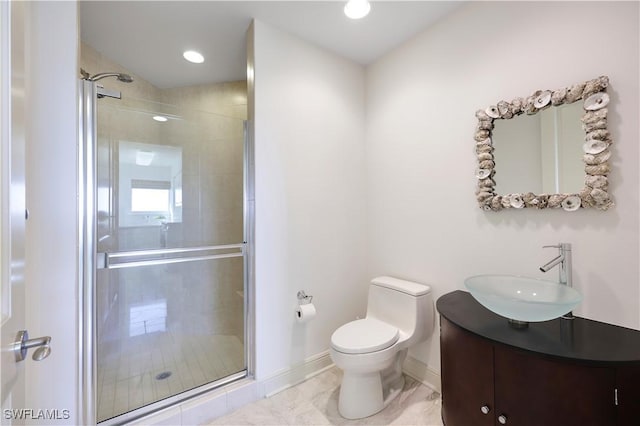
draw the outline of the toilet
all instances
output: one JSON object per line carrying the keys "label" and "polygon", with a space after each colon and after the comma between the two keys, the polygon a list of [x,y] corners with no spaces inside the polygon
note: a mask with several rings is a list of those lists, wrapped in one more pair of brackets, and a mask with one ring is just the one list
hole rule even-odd
{"label": "toilet", "polygon": [[430,286],[386,276],[372,279],[369,288],[366,317],[343,325],[336,330],[331,337],[330,355],[334,363],[344,372],[339,394],[339,414],[348,419],[357,419],[371,416],[386,407],[401,391],[404,385],[404,378],[402,374],[402,365],[409,347],[429,338],[433,332],[435,316]]}

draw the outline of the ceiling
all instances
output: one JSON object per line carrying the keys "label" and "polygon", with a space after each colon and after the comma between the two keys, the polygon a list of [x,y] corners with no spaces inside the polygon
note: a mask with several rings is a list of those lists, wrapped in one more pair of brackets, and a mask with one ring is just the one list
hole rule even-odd
{"label": "ceiling", "polygon": [[[269,24],[363,65],[370,64],[395,47],[428,27],[461,5],[462,1],[372,1],[371,13],[362,20],[354,21],[343,15],[344,1],[81,1],[80,5],[81,39],[101,53],[159,88],[179,87],[218,82],[242,80],[246,79],[246,31],[253,18]],[[186,62],[182,57],[182,52],[189,49],[197,50],[205,56],[205,63],[196,65]],[[93,73],[111,70],[89,70]]]}

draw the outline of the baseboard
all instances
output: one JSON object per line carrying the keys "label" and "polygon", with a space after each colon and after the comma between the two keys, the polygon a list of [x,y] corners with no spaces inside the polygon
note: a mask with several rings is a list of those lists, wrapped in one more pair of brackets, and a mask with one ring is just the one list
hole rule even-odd
{"label": "baseboard", "polygon": [[[334,366],[328,351],[326,351],[308,358],[303,362],[275,374],[268,378],[258,382],[258,393],[259,397],[268,397],[303,382],[308,379],[321,373]],[[428,367],[425,363],[411,356],[406,357],[403,367],[403,372],[428,387],[440,393],[441,391],[441,378],[439,374]]]}
{"label": "baseboard", "polygon": [[259,393],[261,397],[268,397],[300,383],[312,377],[325,371],[334,365],[327,350],[306,359],[301,363],[279,372],[266,379],[259,381]]}
{"label": "baseboard", "polygon": [[440,375],[431,369],[425,364],[417,359],[410,356],[407,356],[403,366],[403,372],[409,376],[419,381],[428,387],[440,393],[441,393],[441,379]]}

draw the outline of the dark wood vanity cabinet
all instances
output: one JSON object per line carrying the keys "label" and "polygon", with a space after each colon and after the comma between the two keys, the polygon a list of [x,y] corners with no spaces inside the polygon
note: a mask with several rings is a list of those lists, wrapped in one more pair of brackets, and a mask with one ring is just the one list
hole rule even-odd
{"label": "dark wood vanity cabinet", "polygon": [[531,324],[525,329],[516,329],[508,325],[507,320],[490,312],[476,302],[468,293],[459,291],[440,297],[437,306],[440,313],[442,400],[442,419],[446,426],[514,425],[519,426],[577,426],[640,425],[640,332],[580,318],[571,321],[557,320]]}
{"label": "dark wood vanity cabinet", "polygon": [[615,370],[610,368],[583,366],[572,363],[546,359],[523,352],[500,346],[494,346],[494,372],[496,399],[496,415],[504,415],[510,425],[532,426],[549,425],[562,425],[599,426],[616,425],[615,386]]}
{"label": "dark wood vanity cabinet", "polygon": [[[494,425],[494,385],[493,346],[482,339],[472,335],[451,324],[447,320],[441,319],[441,370],[443,405],[442,416],[444,425],[468,425],[487,426]],[[481,411],[483,407],[488,410],[486,415]],[[446,399],[446,411],[444,404]]]}
{"label": "dark wood vanity cabinet", "polygon": [[617,369],[616,381],[618,410],[618,425],[640,425],[640,366],[631,366]]}
{"label": "dark wood vanity cabinet", "polygon": [[582,366],[543,358],[482,339],[454,325],[441,317],[441,332],[443,421],[446,426],[499,425],[499,417],[503,415],[507,425],[529,426],[556,425],[604,426],[616,425],[615,394],[615,370],[610,368]]}

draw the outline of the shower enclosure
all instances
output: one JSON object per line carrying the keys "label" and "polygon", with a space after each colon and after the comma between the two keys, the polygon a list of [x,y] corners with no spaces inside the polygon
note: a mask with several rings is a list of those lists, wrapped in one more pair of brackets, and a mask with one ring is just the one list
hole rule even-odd
{"label": "shower enclosure", "polygon": [[84,182],[80,192],[82,196],[83,297],[84,385],[87,398],[85,409],[94,422],[122,423],[246,376],[248,368],[248,299],[249,245],[252,217],[248,207],[251,190],[249,159],[252,151],[243,119],[169,104],[131,98],[99,86],[96,81],[81,79],[83,152],[81,166]]}

